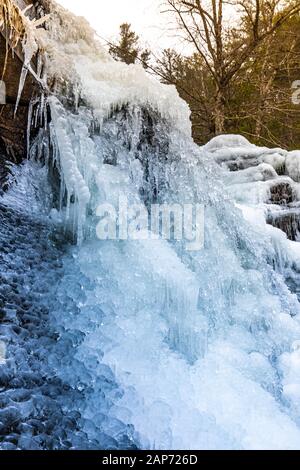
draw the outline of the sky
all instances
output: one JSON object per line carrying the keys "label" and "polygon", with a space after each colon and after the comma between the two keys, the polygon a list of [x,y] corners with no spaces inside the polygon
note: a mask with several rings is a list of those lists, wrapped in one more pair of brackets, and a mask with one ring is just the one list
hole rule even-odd
{"label": "sky", "polygon": [[175,45],[178,49],[181,43],[174,36],[172,29],[173,21],[167,13],[160,13],[165,9],[164,0],[56,0],[63,6],[78,15],[85,17],[101,37],[108,40],[116,39],[118,33],[120,24],[126,22],[131,23],[133,30],[140,36],[141,44],[158,50]]}

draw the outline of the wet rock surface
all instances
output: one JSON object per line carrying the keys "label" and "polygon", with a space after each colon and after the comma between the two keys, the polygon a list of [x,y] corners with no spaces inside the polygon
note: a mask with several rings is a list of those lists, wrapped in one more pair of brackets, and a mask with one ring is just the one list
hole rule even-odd
{"label": "wet rock surface", "polygon": [[1,267],[0,300],[1,310],[0,337],[6,348],[6,363],[0,366],[0,449],[21,449],[68,448],[72,446],[68,435],[71,430],[78,427],[77,414],[65,413],[63,407],[68,401],[73,392],[67,384],[56,378],[55,373],[47,364],[47,356],[50,350],[57,345],[58,337],[49,324],[49,312],[43,302],[43,297],[47,291],[47,283],[43,282],[43,278],[55,283],[59,280],[61,266],[59,259],[61,251],[49,237],[50,233],[47,227],[27,217],[0,205],[0,253]]}
{"label": "wet rock surface", "polygon": [[282,211],[278,211],[274,212],[270,211],[267,215],[267,223],[283,231],[287,236],[289,240],[294,241],[300,241],[300,210],[295,208],[296,209],[285,207]]}
{"label": "wet rock surface", "polygon": [[[111,435],[106,434],[82,416],[86,394],[90,393],[87,386],[79,387],[70,384],[70,380],[64,380],[64,368],[71,369],[76,366],[74,356],[81,339],[57,326],[51,317],[51,304],[48,297],[51,290],[52,295],[63,274],[63,264],[61,260],[65,250],[63,238],[45,223],[13,210],[0,204],[0,342],[5,348],[6,363],[0,365],[0,450],[24,449],[29,450],[48,449],[81,449],[130,448],[135,447],[120,422],[118,429],[118,440]],[[93,433],[99,439],[91,439],[87,430],[93,426]],[[103,399],[105,402],[105,390],[103,390]]]}
{"label": "wet rock surface", "polygon": [[275,185],[270,188],[270,203],[275,204],[281,205],[286,205],[291,203],[294,201],[295,197],[293,193],[293,189],[290,184],[281,182]]}

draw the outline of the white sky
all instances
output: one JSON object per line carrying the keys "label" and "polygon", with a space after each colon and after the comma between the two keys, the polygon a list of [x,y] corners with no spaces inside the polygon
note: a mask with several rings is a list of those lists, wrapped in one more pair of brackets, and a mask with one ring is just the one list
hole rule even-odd
{"label": "white sky", "polygon": [[171,20],[169,15],[161,13],[164,9],[164,0],[56,0],[63,6],[78,15],[85,17],[100,36],[108,40],[115,38],[118,34],[120,24],[126,22],[131,23],[134,31],[140,36],[141,44],[160,50],[167,47],[171,47],[176,44],[178,48],[178,38],[173,37]]}

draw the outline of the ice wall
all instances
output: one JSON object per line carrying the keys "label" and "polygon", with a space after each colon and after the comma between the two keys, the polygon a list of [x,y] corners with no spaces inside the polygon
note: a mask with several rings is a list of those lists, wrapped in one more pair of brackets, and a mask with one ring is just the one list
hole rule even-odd
{"label": "ice wall", "polygon": [[[113,370],[124,394],[117,402],[116,418],[133,425],[141,446],[148,448],[250,448],[299,448],[299,433],[296,409],[298,380],[287,359],[297,348],[299,336],[299,303],[272,264],[280,252],[271,244],[268,232],[250,226],[235,206],[222,182],[223,176],[209,154],[198,147],[164,120],[159,118],[152,128],[157,140],[145,140],[145,116],[137,103],[105,120],[97,133],[88,134],[90,110],[82,109],[75,115],[65,110],[56,99],[50,99],[54,145],[62,177],[68,186],[69,170],[80,173],[80,179],[72,178],[75,200],[69,204],[69,213],[83,221],[81,244],[75,251],[77,270],[88,278],[94,287],[86,302],[77,305],[87,318],[94,318],[99,307],[104,319],[102,328],[85,339],[86,348],[101,347],[104,363]],[[147,200],[172,203],[198,202],[205,205],[205,248],[199,252],[187,253],[181,243],[162,241],[99,241],[95,234],[96,220],[94,216],[96,207],[105,201],[116,202],[120,195],[135,203],[142,201]],[[83,218],[80,204],[82,188],[88,188],[89,194]],[[66,149],[72,154],[64,162]]]}

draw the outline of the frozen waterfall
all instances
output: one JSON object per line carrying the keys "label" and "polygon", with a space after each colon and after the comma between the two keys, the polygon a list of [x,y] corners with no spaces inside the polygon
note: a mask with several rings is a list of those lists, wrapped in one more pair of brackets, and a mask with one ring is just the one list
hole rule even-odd
{"label": "frozen waterfall", "polygon": [[[229,188],[234,173],[224,173],[212,153],[227,161],[236,160],[233,148],[246,143],[231,144],[231,154],[215,146],[198,148],[191,139],[188,109],[173,89],[156,83],[139,67],[115,63],[83,38],[76,42],[73,35],[66,42],[54,34],[54,41],[60,41],[60,51],[75,70],[81,89],[78,107],[68,106],[58,94],[49,96],[31,116],[33,123],[41,116],[44,123],[31,145],[30,159],[18,168],[13,168],[9,191],[0,200],[5,210],[24,212],[27,226],[32,226],[32,238],[43,226],[44,244],[52,232],[59,233],[59,243],[45,251],[43,274],[33,272],[24,283],[35,289],[41,283],[41,294],[32,300],[48,310],[48,319],[39,342],[29,335],[30,344],[41,357],[41,377],[55,375],[56,383],[48,383],[52,394],[58,394],[65,423],[58,418],[53,433],[56,448],[118,448],[175,449],[300,449],[300,307],[296,295],[289,290],[283,273],[276,262],[281,256],[289,266],[296,260],[291,250],[287,254],[284,234],[275,236],[265,225],[251,221],[251,208],[241,210],[241,202]],[[98,206],[106,203],[117,204],[120,197],[149,211],[152,204],[201,204],[204,208],[204,245],[201,250],[187,251],[184,241],[163,239],[99,240],[96,234]],[[29,399],[11,406],[18,411],[22,424],[45,402],[51,408],[46,387],[41,398],[38,380]],[[24,432],[15,447],[44,448],[44,441]],[[18,367],[8,348],[7,365],[0,365],[2,373]],[[22,345],[19,354],[21,363],[32,365]],[[257,151],[254,146],[243,153],[256,159]],[[59,338],[58,343],[47,341],[47,331]],[[243,172],[239,181],[247,183],[249,175]],[[0,421],[5,421],[5,408],[0,413]]]}

